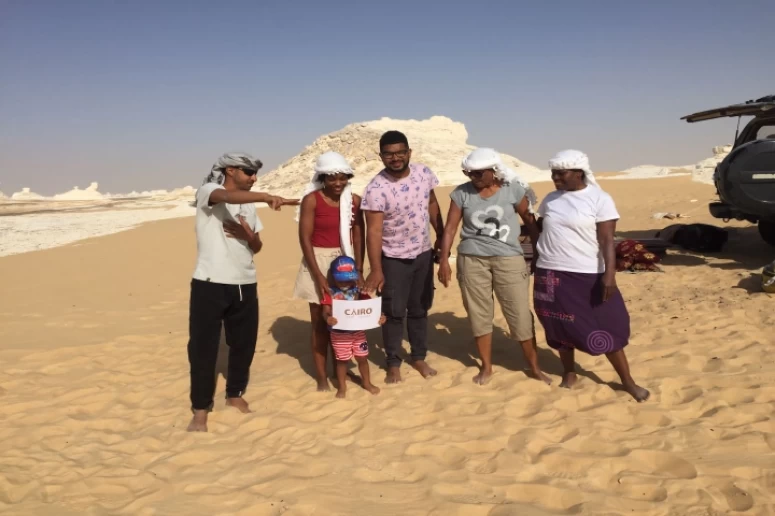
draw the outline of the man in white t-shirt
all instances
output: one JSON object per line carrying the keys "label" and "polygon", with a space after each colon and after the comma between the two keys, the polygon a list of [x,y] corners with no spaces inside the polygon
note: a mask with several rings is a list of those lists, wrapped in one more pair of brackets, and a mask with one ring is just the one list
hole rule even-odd
{"label": "man in white t-shirt", "polygon": [[216,379],[215,371],[222,323],[224,328],[229,351],[226,397],[226,404],[245,413],[249,412],[248,403],[241,397],[247,388],[249,372],[256,346],[258,326],[258,301],[256,273],[253,257],[263,246],[259,233],[263,227],[256,213],[255,203],[266,203],[276,210],[285,205],[297,205],[299,200],[290,200],[250,190],[263,163],[245,153],[224,154],[213,166],[210,173],[195,194],[196,220],[197,260],[191,284],[188,354],[190,366],[191,385],[190,396],[193,416],[187,431],[207,431],[208,413],[212,410]]}

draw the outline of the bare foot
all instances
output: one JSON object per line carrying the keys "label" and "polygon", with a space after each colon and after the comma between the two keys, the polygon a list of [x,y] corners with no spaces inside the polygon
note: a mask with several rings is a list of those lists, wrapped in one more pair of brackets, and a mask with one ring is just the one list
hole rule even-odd
{"label": "bare foot", "polygon": [[486,385],[490,380],[493,374],[492,370],[481,370],[480,373],[473,377],[473,383],[480,385]]}
{"label": "bare foot", "polygon": [[373,395],[379,394],[380,390],[379,388],[369,383],[370,384],[364,384],[362,387]]}
{"label": "bare foot", "polygon": [[335,396],[336,398],[343,399],[346,397],[346,390],[344,389],[338,389]]}
{"label": "bare foot", "polygon": [[237,408],[240,412],[245,413],[250,413],[251,411],[249,408],[248,403],[241,397],[236,397],[232,398],[227,398],[226,402],[226,406]]}
{"label": "bare foot", "polygon": [[412,362],[412,367],[415,369],[425,378],[431,377],[437,375],[437,371],[429,366],[424,360],[419,360]]}
{"label": "bare foot", "polygon": [[330,386],[328,382],[328,379],[324,379],[322,380],[318,380],[317,385],[317,392],[323,392],[330,391]]}
{"label": "bare foot", "polygon": [[552,381],[550,377],[549,377],[545,374],[539,369],[534,369],[528,374],[533,378],[542,381],[548,385],[552,385]]}
{"label": "bare foot", "polygon": [[385,384],[394,384],[402,382],[402,379],[399,367],[388,367],[388,368],[385,380]]}
{"label": "bare foot", "polygon": [[577,376],[575,372],[570,373],[564,373],[562,379],[562,383],[561,381],[560,387],[569,389],[573,388],[577,381]]}
{"label": "bare foot", "polygon": [[643,402],[649,399],[651,393],[646,389],[641,387],[634,383],[628,385],[624,385],[625,390],[638,402]]}
{"label": "bare foot", "polygon": [[208,410],[195,410],[192,419],[187,428],[187,432],[208,432],[207,426]]}

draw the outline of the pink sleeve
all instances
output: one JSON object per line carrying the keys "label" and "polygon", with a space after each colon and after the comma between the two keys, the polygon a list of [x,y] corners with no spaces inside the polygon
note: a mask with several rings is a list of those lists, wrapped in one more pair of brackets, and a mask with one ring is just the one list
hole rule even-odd
{"label": "pink sleeve", "polygon": [[439,181],[436,175],[430,168],[426,167],[425,168],[426,172],[427,171],[430,187],[430,189],[433,189],[438,186],[440,182]]}
{"label": "pink sleeve", "polygon": [[367,187],[364,193],[361,204],[361,210],[383,212],[385,211],[386,200],[382,189],[378,183],[371,182]]}

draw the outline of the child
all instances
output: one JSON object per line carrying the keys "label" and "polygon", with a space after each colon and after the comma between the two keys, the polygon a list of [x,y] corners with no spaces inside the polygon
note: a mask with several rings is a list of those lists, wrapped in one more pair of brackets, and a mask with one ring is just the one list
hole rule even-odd
{"label": "child", "polygon": [[[354,260],[346,256],[339,256],[331,264],[328,276],[331,293],[325,294],[321,304],[323,314],[329,327],[332,345],[336,361],[336,371],[338,383],[337,398],[344,398],[346,393],[346,384],[347,366],[351,358],[355,357],[362,379],[362,387],[376,396],[381,390],[371,383],[368,361],[368,346],[365,331],[361,330],[350,331],[331,329],[338,321],[332,315],[332,308],[333,300],[356,300],[371,299],[368,295],[361,292],[357,285],[358,277]],[[386,318],[383,314],[379,321],[380,325],[384,324]]]}

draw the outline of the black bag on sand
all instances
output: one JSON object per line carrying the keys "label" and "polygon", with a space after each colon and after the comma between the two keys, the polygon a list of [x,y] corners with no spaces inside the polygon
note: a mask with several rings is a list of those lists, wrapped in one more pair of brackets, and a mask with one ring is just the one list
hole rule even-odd
{"label": "black bag on sand", "polygon": [[698,252],[720,252],[728,241],[728,234],[725,229],[710,225],[699,223],[693,224],[677,224],[671,225],[658,232],[655,236],[687,250]]}

